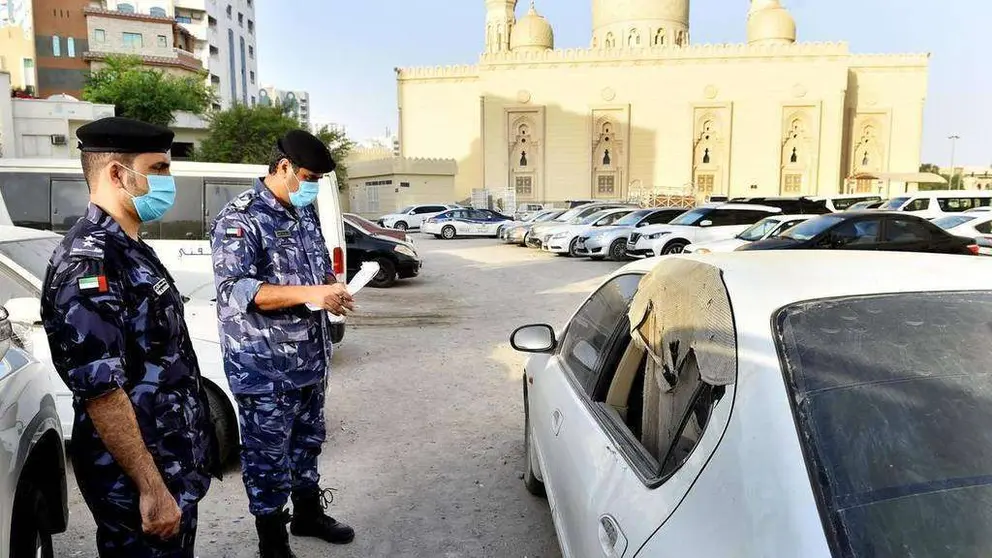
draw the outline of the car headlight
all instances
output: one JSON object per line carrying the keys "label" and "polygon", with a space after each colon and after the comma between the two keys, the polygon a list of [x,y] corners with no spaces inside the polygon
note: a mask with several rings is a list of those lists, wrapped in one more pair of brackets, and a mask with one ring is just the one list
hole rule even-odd
{"label": "car headlight", "polygon": [[417,253],[412,249],[406,246],[402,245],[398,245],[395,247],[395,251],[415,259],[417,258]]}
{"label": "car headlight", "polygon": [[557,233],[550,237],[554,240],[563,239],[567,237],[569,233]]}
{"label": "car headlight", "polygon": [[649,240],[656,240],[662,237],[663,236],[670,234],[670,232],[658,232],[660,233],[656,233],[649,235],[648,234],[645,238]]}
{"label": "car headlight", "polygon": [[695,253],[700,254],[708,254],[713,252],[709,249],[705,248],[702,248],[694,250]]}

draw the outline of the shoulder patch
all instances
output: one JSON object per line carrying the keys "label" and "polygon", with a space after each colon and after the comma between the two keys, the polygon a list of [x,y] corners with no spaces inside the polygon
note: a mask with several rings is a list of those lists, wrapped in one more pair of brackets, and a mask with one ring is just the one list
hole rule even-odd
{"label": "shoulder patch", "polygon": [[231,206],[239,211],[243,211],[247,209],[251,203],[257,196],[257,194],[253,188],[240,194],[231,201]]}
{"label": "shoulder patch", "polygon": [[68,253],[69,258],[103,259],[105,255],[106,237],[106,231],[102,229],[96,229],[89,231],[84,231],[76,237],[71,239],[71,243]]}

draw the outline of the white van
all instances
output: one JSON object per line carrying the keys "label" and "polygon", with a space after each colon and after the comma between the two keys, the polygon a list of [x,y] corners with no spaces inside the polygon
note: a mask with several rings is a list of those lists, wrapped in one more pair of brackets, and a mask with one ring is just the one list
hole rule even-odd
{"label": "white van", "polygon": [[882,201],[882,197],[878,195],[866,194],[847,194],[828,196],[817,196],[809,197],[810,200],[817,202],[824,202],[825,206],[832,212],[836,213],[845,211],[855,204],[865,202],[875,202]]}
{"label": "white van", "polygon": [[929,219],[933,219],[992,205],[992,191],[945,190],[947,191],[921,191],[913,193],[907,193],[891,199],[880,207],[879,210],[898,211],[910,213]]}
{"label": "white van", "polygon": [[[173,161],[170,173],[176,178],[177,193],[175,205],[162,221],[143,225],[141,236],[154,247],[167,268],[198,272],[212,272],[209,241],[210,227],[213,219],[226,204],[241,192],[252,188],[256,179],[267,174],[266,166]],[[66,233],[84,213],[89,197],[79,160],[18,159],[0,159],[0,193],[10,222],[0,213],[0,218],[5,224]],[[317,202],[324,237],[333,260],[333,268],[336,275],[343,278],[347,271],[344,227],[335,174],[331,173],[322,180]]]}

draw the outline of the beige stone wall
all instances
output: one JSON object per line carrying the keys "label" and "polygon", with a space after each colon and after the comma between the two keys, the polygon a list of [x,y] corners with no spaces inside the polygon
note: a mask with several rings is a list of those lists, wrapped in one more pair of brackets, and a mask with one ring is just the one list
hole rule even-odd
{"label": "beige stone wall", "polygon": [[[108,17],[91,14],[87,16],[87,27],[89,38],[89,47],[91,51],[96,52],[153,56],[167,58],[174,58],[175,54],[173,50],[173,29],[170,23],[149,22],[118,17]],[[140,33],[143,38],[143,48],[135,49],[125,46],[123,37],[125,33]],[[103,30],[106,38],[103,42],[98,41],[95,33],[97,29]],[[165,37],[165,46],[159,46],[159,36]]]}
{"label": "beige stone wall", "polygon": [[[590,50],[556,51],[538,55],[484,54],[479,66],[446,69],[416,68],[399,72],[402,147],[404,155],[456,158],[459,169],[455,182],[457,197],[467,198],[473,188],[486,187],[500,192],[524,172],[534,175],[532,196],[520,200],[548,201],[590,197],[624,197],[637,188],[692,188],[708,176],[713,195],[759,195],[830,194],[840,192],[853,167],[858,131],[875,123],[873,144],[881,159],[870,158],[882,171],[913,172],[919,165],[923,104],[927,79],[927,56],[851,56],[845,44],[801,44],[768,46],[712,45],[616,52]],[[529,122],[535,143],[525,168],[520,167],[521,142],[513,122]],[[603,122],[613,122],[610,165],[603,166]],[[597,179],[604,174],[615,178],[615,196],[601,196]]]}

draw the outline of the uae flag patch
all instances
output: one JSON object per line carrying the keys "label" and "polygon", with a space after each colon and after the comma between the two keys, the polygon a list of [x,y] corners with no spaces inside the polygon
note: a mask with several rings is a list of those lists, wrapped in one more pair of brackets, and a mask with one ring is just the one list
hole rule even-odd
{"label": "uae flag patch", "polygon": [[105,293],[109,290],[105,274],[97,276],[92,276],[80,278],[78,281],[79,290],[86,292],[94,292]]}
{"label": "uae flag patch", "polygon": [[243,230],[238,227],[233,227],[225,229],[225,236],[229,238],[239,238],[243,237]]}

